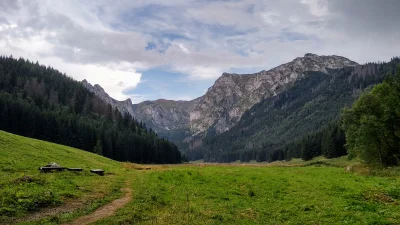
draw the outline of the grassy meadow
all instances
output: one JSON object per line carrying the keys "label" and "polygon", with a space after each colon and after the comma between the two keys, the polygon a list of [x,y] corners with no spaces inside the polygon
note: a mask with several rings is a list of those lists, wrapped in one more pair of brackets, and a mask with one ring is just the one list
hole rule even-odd
{"label": "grassy meadow", "polygon": [[212,166],[200,165],[192,166],[161,167],[152,171],[141,172],[136,178],[132,184],[134,192],[134,199],[128,206],[118,212],[115,216],[99,222],[96,224],[400,224],[400,179],[393,177],[381,177],[358,175],[346,172],[344,168],[325,166],[280,167],[244,166]]}
{"label": "grassy meadow", "polygon": [[[372,170],[354,161],[349,161],[345,158],[331,159],[318,158],[307,162],[296,160],[288,162],[236,164],[206,164],[158,165],[150,166],[116,162],[94,154],[63,146],[0,132],[0,223],[11,223],[37,212],[44,208],[65,206],[72,202],[82,202],[84,206],[77,210],[53,216],[36,221],[19,221],[23,224],[61,224],[88,213],[122,195],[119,187],[130,187],[133,192],[133,200],[113,216],[97,222],[95,224],[400,224],[400,172],[398,168]],[[65,167],[82,167],[85,171],[81,173],[73,173],[68,171],[42,174],[38,172],[38,167],[50,162],[56,162]],[[107,173],[102,177],[87,172],[93,168],[103,168]],[[352,165],[350,172],[346,170],[347,165]],[[152,170],[139,170],[149,166]]]}
{"label": "grassy meadow", "polygon": [[[68,147],[23,137],[0,131],[0,223],[9,223],[14,220],[35,212],[43,208],[64,205],[70,202],[85,203],[86,209],[80,213],[92,211],[96,207],[107,202],[120,195],[119,190],[124,183],[125,177],[121,176],[123,169],[119,163],[101,156]],[[49,173],[40,173],[38,168],[50,162],[54,162],[66,167],[79,167],[85,170],[82,172],[69,172],[69,171]],[[103,177],[90,173],[89,169],[101,168],[108,173]],[[77,212],[75,216],[80,215]]]}

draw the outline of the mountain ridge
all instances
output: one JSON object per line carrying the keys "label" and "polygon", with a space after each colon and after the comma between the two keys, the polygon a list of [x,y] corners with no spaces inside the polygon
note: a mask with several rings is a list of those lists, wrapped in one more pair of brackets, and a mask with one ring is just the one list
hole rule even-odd
{"label": "mountain ridge", "polygon": [[[330,70],[326,73],[311,71],[305,77],[296,81],[296,84],[277,95],[267,98],[256,104],[244,113],[240,121],[229,130],[217,135],[206,137],[201,146],[194,146],[185,153],[191,160],[203,159],[210,162],[229,162],[238,160],[245,161],[251,160],[264,161],[271,161],[286,158],[301,157],[302,141],[306,140],[310,134],[319,135],[315,132],[321,131],[331,124],[339,124],[341,109],[352,104],[363,91],[372,86],[381,82],[391,74],[394,74],[400,63],[399,58],[394,58],[388,63],[370,63],[353,67],[346,67],[339,69]],[[280,157],[274,157],[273,153],[279,153]]]}
{"label": "mountain ridge", "polygon": [[175,141],[184,141],[186,142],[201,139],[208,133],[219,134],[228,130],[233,126],[238,123],[244,112],[263,99],[274,96],[283,91],[304,75],[305,72],[310,71],[327,72],[328,69],[335,69],[350,66],[357,66],[359,64],[344,57],[335,55],[325,56],[320,56],[311,53],[307,53],[302,57],[298,57],[291,61],[268,70],[263,70],[257,73],[247,74],[223,73],[207,91],[204,95],[190,101],[179,101],[160,99],[153,101],[147,101],[136,104],[128,104],[132,100],[120,101],[111,98],[101,87],[93,86],[86,81],[82,81],[87,88],[100,97],[106,99],[112,106],[117,108],[122,112],[131,114],[133,117],[146,123],[159,134]]}
{"label": "mountain ridge", "polygon": [[[286,85],[296,81],[305,71],[316,71],[325,72],[329,69],[341,68],[345,66],[355,66],[359,64],[342,56],[319,56],[315,54],[308,53],[303,57],[297,57],[292,61],[273,68],[267,71],[264,70],[257,73],[240,75],[225,73],[221,76],[203,97],[203,104],[195,108],[194,112],[191,113],[191,130],[196,134],[204,132],[209,128],[214,126],[216,133],[221,133],[230,129],[233,125],[237,123],[245,111],[264,98],[275,95],[284,89]],[[214,108],[219,105],[223,99],[228,102],[221,108]],[[212,99],[207,99],[208,97],[217,100],[214,104],[208,105]],[[218,88],[225,88],[225,90],[215,90]],[[220,115],[215,119],[215,114]],[[208,108],[208,110],[202,110],[202,108]],[[227,111],[228,115],[223,115]]]}

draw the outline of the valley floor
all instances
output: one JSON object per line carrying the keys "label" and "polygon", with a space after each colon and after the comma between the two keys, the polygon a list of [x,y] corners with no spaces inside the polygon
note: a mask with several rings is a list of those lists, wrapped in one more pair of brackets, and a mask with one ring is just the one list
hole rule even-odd
{"label": "valley floor", "polygon": [[[320,158],[307,162],[296,160],[288,162],[236,164],[213,164],[197,163],[177,165],[156,165],[152,166],[127,163],[119,163],[93,154],[62,146],[0,132],[0,213],[0,223],[43,224],[63,224],[84,221],[88,218],[96,224],[400,224],[400,169],[371,170],[356,162],[342,158],[329,160]],[[45,174],[39,174],[36,167],[54,160],[65,166],[81,166],[86,170],[81,173],[64,172]],[[57,214],[45,214],[40,217],[43,208],[64,208],[73,203],[81,203],[79,209],[74,208]],[[114,199],[126,199],[116,207],[111,207],[116,213],[104,212]],[[106,176],[101,177],[87,172],[91,168],[102,168],[106,170]],[[132,191],[132,197],[124,198],[124,193],[119,190],[123,187]],[[40,216],[31,217],[36,214]]]}
{"label": "valley floor", "polygon": [[216,165],[198,164],[190,166],[154,166],[151,171],[138,172],[132,184],[134,192],[134,199],[123,209],[115,215],[95,224],[400,224],[400,180],[398,176],[392,177],[385,177],[358,175],[347,171],[342,167],[326,166],[327,162],[315,161],[312,166],[279,167],[243,165]]}
{"label": "valley floor", "polygon": [[[331,167],[319,162],[309,166],[295,166],[291,167],[248,165],[211,165],[205,164],[166,166],[152,166],[150,170],[135,170],[135,164],[123,164],[128,171],[122,175],[132,180],[129,185],[133,191],[133,200],[114,214],[93,224],[400,224],[400,177],[385,177],[358,175],[347,171],[342,167]],[[66,220],[61,216],[25,224],[56,224],[66,222],[72,218]]]}

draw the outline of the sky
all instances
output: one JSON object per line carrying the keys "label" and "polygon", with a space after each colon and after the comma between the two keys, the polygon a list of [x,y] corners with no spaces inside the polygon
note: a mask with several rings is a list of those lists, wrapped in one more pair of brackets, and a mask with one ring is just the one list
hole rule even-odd
{"label": "sky", "polygon": [[101,85],[110,96],[119,100],[130,98],[134,103],[156,99],[191,100],[204,94],[207,90],[223,72],[240,73],[252,73],[273,68],[310,52],[320,55],[340,55],[360,63],[386,61],[395,56],[400,56],[400,31],[399,27],[400,15],[400,1],[396,0],[379,1],[375,0],[227,0],[98,0],[0,0],[0,55],[11,55],[15,58],[22,57],[54,68],[80,81],[86,78],[90,83]]}

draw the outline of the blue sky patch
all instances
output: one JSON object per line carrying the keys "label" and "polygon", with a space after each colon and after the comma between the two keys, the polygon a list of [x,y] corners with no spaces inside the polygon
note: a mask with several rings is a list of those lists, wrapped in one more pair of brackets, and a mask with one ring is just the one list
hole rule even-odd
{"label": "blue sky patch", "polygon": [[141,82],[137,86],[137,87],[131,90],[126,90],[123,94],[128,95],[137,96],[135,95],[145,96],[147,100],[165,99],[182,100],[191,100],[201,96],[214,82],[210,80],[202,80],[198,81],[188,80],[187,75],[175,72],[168,71],[168,68],[156,68],[145,71],[141,71],[142,75]]}

